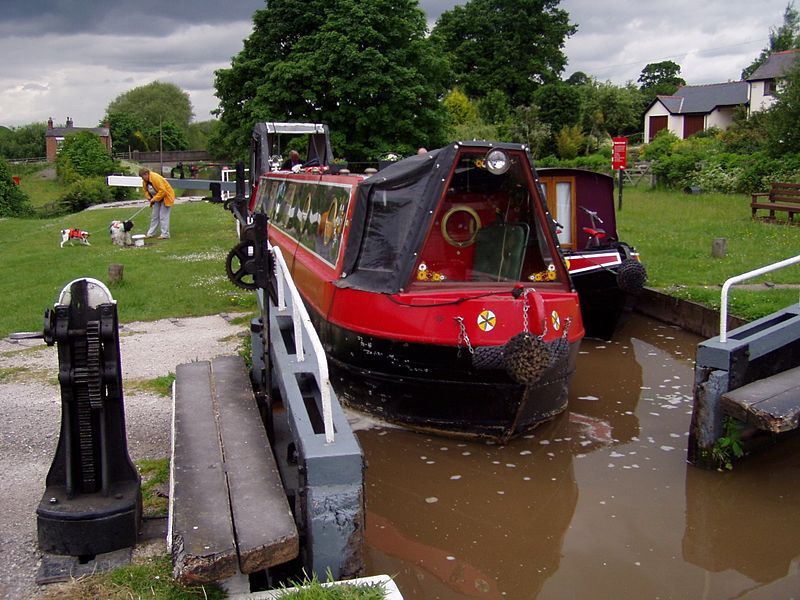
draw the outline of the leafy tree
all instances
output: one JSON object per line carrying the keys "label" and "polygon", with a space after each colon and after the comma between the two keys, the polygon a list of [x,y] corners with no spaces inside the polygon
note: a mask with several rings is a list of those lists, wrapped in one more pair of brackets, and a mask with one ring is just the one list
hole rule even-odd
{"label": "leafy tree", "polygon": [[744,80],[750,77],[752,73],[766,61],[772,53],[800,48],[800,14],[794,7],[794,2],[789,2],[786,7],[783,18],[783,22],[781,26],[776,29],[770,29],[768,46],[763,49],[758,57],[747,67],[742,72],[742,79]]}
{"label": "leafy tree", "polygon": [[766,129],[769,142],[767,147],[772,155],[777,156],[793,153],[800,153],[800,131],[796,125],[800,119],[800,62],[788,72],[783,85],[776,91],[776,102],[768,112],[768,116],[766,120]]}
{"label": "leafy tree", "polygon": [[208,150],[208,140],[218,126],[218,121],[214,120],[207,120],[205,121],[190,123],[188,134],[188,148],[192,150]]}
{"label": "leafy tree", "polygon": [[142,118],[131,113],[119,112],[114,111],[106,113],[106,118],[110,126],[111,136],[115,147],[126,151],[131,150],[147,151],[148,146],[145,134],[145,128]]}
{"label": "leafy tree", "polygon": [[46,124],[42,123],[33,123],[14,128],[10,128],[0,127],[0,156],[10,159],[44,157],[46,153],[45,138]]}
{"label": "leafy tree", "polygon": [[254,31],[244,43],[244,49],[233,59],[231,67],[216,72],[215,85],[220,104],[220,127],[212,142],[228,151],[230,158],[243,157],[249,147],[248,139],[254,123],[260,120],[325,121],[337,136],[335,153],[352,161],[372,159],[388,151],[410,153],[420,146],[432,146],[442,143],[445,117],[439,98],[444,92],[445,62],[434,53],[426,32],[425,16],[415,0],[340,0],[333,3],[316,0],[300,3],[287,0],[273,0],[254,14]]}
{"label": "leafy tree", "polygon": [[537,106],[532,105],[530,106],[520,106],[514,109],[512,118],[511,135],[512,141],[528,145],[534,158],[540,157],[544,148],[551,136],[551,129],[550,125],[542,121],[539,115],[539,110]]}
{"label": "leafy tree", "polygon": [[570,23],[568,13],[558,8],[559,0],[468,0],[466,4],[457,6],[441,15],[430,36],[448,57],[453,70],[454,84],[462,88],[469,97],[480,98],[495,89],[503,91],[514,105],[529,103],[533,92],[539,84],[557,81],[567,62],[563,49],[565,39],[576,31],[576,26]]}
{"label": "leafy tree", "polygon": [[613,136],[629,134],[641,130],[642,124],[642,117],[645,106],[643,95],[632,82],[620,87],[608,82],[600,83],[592,80],[579,88],[582,96],[582,125],[589,135],[598,140],[608,135]]}
{"label": "leafy tree", "polygon": [[443,101],[443,105],[449,115],[451,123],[457,126],[472,122],[478,119],[478,111],[476,107],[463,92],[456,88],[449,92]]}
{"label": "leafy tree", "polygon": [[579,90],[573,86],[569,86],[561,82],[541,85],[533,94],[533,103],[539,107],[539,117],[551,126],[552,131],[559,131],[566,127],[574,125],[580,121],[581,109],[581,96]]}
{"label": "leafy tree", "polygon": [[591,78],[585,73],[581,71],[577,71],[564,81],[568,85],[572,85],[581,86],[586,85],[591,83]]}
{"label": "leafy tree", "polygon": [[581,148],[585,143],[585,135],[583,134],[579,125],[564,126],[555,136],[555,145],[558,156],[563,159],[574,159],[578,154]]}
{"label": "leafy tree", "polygon": [[134,88],[116,97],[108,106],[106,110],[106,117],[112,124],[112,139],[125,139],[117,136],[110,117],[116,113],[122,113],[128,115],[130,120],[140,125],[140,129],[156,129],[164,123],[170,122],[186,133],[193,114],[193,110],[188,94],[175,85],[170,83],[155,81],[149,84]]}
{"label": "leafy tree", "polygon": [[638,79],[640,86],[640,91],[646,96],[647,104],[658,95],[671,95],[681,86],[686,85],[686,81],[679,76],[681,68],[677,63],[668,60],[655,63],[650,63],[645,66]]}
{"label": "leafy tree", "polygon": [[511,115],[511,110],[508,97],[500,90],[490,90],[484,97],[479,99],[476,104],[480,117],[488,123],[499,124],[507,124]]}
{"label": "leafy tree", "polygon": [[89,131],[81,131],[65,138],[57,157],[56,166],[59,177],[66,183],[72,183],[79,179],[94,176],[104,176],[114,171],[116,164],[99,137]]}
{"label": "leafy tree", "polygon": [[13,181],[10,168],[4,160],[0,159],[0,217],[19,217],[30,216],[33,212],[28,197],[20,190],[18,185]]}
{"label": "leafy tree", "polygon": [[165,121],[159,126],[147,128],[146,135],[147,145],[149,150],[154,151],[161,149],[166,150],[182,150],[187,149],[189,144],[186,133],[182,128],[170,121]]}

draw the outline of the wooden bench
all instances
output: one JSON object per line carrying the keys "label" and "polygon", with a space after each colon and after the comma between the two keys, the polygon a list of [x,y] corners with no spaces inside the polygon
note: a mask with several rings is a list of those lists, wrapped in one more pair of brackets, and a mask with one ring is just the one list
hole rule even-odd
{"label": "wooden bench", "polygon": [[786,212],[788,217],[788,223],[793,223],[793,217],[795,213],[800,212],[800,184],[796,183],[783,183],[775,182],[771,184],[770,192],[757,193],[751,194],[751,203],[752,217],[757,219],[757,210],[769,210],[769,219],[775,221],[775,211]]}
{"label": "wooden bench", "polygon": [[169,523],[169,540],[175,576],[180,582],[190,584],[218,582],[243,574],[248,574],[290,561],[299,554],[299,538],[270,445],[260,417],[244,362],[237,356],[222,356],[212,360],[179,365],[176,370],[173,417],[173,441]]}
{"label": "wooden bench", "polygon": [[800,426],[800,367],[796,367],[727,392],[721,396],[722,408],[726,413],[742,422],[748,423],[761,430],[780,433],[796,429]]}

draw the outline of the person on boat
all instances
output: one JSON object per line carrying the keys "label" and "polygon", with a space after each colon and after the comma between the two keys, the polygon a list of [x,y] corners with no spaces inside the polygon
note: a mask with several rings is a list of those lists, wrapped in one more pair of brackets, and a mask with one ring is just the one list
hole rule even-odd
{"label": "person on boat", "polygon": [[146,168],[142,168],[138,173],[143,181],[143,189],[152,209],[150,225],[146,237],[153,237],[159,227],[161,232],[160,239],[170,239],[170,217],[171,209],[175,199],[175,192],[167,180],[157,173],[153,172]]}
{"label": "person on boat", "polygon": [[427,153],[427,149],[424,147],[420,147],[417,152],[418,156],[419,155]]}
{"label": "person on boat", "polygon": [[281,170],[295,170],[295,167],[300,168],[303,164],[298,151],[294,150],[290,150],[289,157],[282,165]]}

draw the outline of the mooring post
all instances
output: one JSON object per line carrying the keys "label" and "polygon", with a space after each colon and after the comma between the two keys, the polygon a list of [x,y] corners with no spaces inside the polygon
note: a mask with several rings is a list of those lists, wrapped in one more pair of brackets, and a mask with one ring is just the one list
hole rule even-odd
{"label": "mooring post", "polygon": [[123,276],[124,264],[110,264],[108,270],[108,279],[110,283],[118,283],[123,280]]}
{"label": "mooring post", "polygon": [[724,258],[726,254],[727,242],[727,238],[715,238],[712,243],[712,249],[711,253],[713,258]]}

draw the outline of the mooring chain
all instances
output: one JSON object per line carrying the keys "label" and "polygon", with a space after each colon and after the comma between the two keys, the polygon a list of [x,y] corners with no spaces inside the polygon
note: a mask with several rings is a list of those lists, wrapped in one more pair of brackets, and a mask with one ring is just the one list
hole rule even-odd
{"label": "mooring chain", "polygon": [[458,345],[458,354],[459,358],[461,354],[462,344],[466,345],[467,348],[470,354],[474,354],[474,349],[472,346],[465,328],[463,317],[459,316],[453,317],[457,322],[459,326]]}

